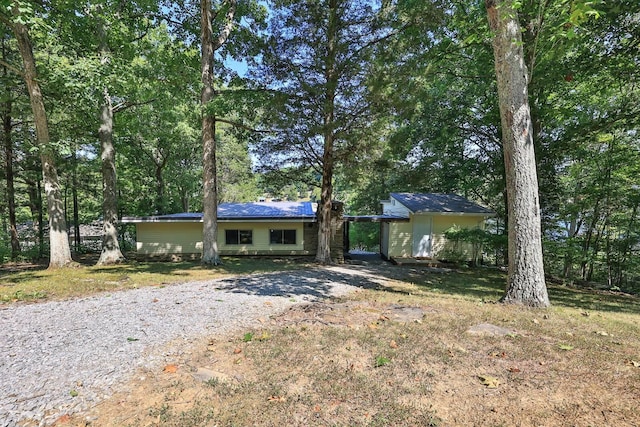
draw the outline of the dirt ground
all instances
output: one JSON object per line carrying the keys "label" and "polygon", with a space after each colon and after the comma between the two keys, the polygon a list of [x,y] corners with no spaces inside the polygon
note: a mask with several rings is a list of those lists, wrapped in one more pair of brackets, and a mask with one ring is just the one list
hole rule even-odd
{"label": "dirt ground", "polygon": [[61,415],[56,426],[240,426],[375,425],[414,426],[640,426],[640,361],[639,313],[620,314],[559,307],[544,312],[500,305],[477,298],[435,294],[416,287],[413,281],[450,273],[423,268],[396,268],[387,264],[373,263],[367,274],[389,285],[383,289],[363,289],[343,300],[300,304],[274,317],[261,319],[261,327],[224,336],[213,336],[185,352],[185,356],[155,371],[140,372],[123,390],[85,414]]}

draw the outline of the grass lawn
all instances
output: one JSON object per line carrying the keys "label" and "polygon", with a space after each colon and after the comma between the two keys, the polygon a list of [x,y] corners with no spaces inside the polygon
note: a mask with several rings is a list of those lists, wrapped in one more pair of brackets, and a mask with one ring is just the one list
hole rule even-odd
{"label": "grass lawn", "polygon": [[[493,269],[471,269],[445,273],[419,268],[387,266],[370,274],[386,279],[381,287],[360,290],[344,299],[298,306],[263,322],[260,327],[228,335],[204,338],[188,355],[157,371],[142,372],[128,385],[129,390],[98,405],[92,413],[65,418],[65,425],[86,426],[402,426],[640,426],[640,299],[627,295],[581,291],[563,287],[549,287],[553,307],[535,310],[495,303],[502,293],[505,274]],[[228,262],[222,269],[207,270],[192,264],[128,266],[82,271],[83,280],[111,275],[105,282],[119,283],[119,277],[129,278],[115,288],[212,277],[216,274],[246,273],[283,266],[250,264],[238,260],[237,267]],[[43,281],[49,272],[39,271],[30,276],[1,275],[3,283],[19,276],[37,283],[40,274],[41,290],[50,296]],[[499,328],[498,333],[474,332],[470,329],[481,324]],[[95,285],[90,291],[112,289],[104,285]],[[283,268],[300,267],[296,263]]]}
{"label": "grass lawn", "polygon": [[204,267],[198,262],[139,262],[131,261],[117,265],[100,267],[92,265],[77,264],[75,268],[47,269],[45,265],[29,264],[6,264],[0,267],[0,303],[54,299],[63,299],[94,294],[100,292],[109,292],[146,286],[160,286],[191,281],[216,279],[228,276],[303,268],[309,260],[270,258],[237,258],[229,257],[224,259],[222,265],[214,267]]}

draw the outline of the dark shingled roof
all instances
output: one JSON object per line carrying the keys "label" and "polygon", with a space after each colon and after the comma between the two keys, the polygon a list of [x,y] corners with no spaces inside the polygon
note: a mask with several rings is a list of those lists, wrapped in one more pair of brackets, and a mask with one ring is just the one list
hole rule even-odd
{"label": "dark shingled roof", "polygon": [[[256,202],[254,203],[223,203],[218,206],[218,220],[240,220],[289,219],[306,220],[315,219],[316,215],[313,202]],[[203,217],[203,213],[178,213],[138,218],[123,218],[121,222],[162,222],[201,221]]]}
{"label": "dark shingled roof", "polygon": [[473,213],[492,215],[494,211],[472,202],[465,198],[455,194],[419,193],[391,193],[391,197],[395,199],[414,213],[442,212],[449,213]]}

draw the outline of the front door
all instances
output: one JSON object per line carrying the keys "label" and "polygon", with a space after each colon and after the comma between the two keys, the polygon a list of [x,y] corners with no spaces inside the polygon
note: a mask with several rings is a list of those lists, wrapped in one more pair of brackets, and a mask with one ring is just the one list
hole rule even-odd
{"label": "front door", "polygon": [[412,257],[430,257],[432,248],[432,217],[418,217],[414,216],[413,221],[413,250]]}

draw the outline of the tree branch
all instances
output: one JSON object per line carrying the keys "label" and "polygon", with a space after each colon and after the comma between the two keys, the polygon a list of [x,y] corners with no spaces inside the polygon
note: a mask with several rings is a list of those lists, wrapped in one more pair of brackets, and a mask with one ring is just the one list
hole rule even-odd
{"label": "tree branch", "polygon": [[234,17],[236,9],[237,4],[237,0],[229,0],[229,9],[225,17],[226,23],[224,27],[219,34],[217,40],[213,44],[213,51],[216,51],[225,43],[234,27]]}
{"label": "tree branch", "polygon": [[253,128],[249,126],[242,123],[216,117],[215,120],[222,123],[228,124],[232,126],[247,130],[252,132],[259,133],[276,133],[276,131],[274,130],[264,130]]}
{"label": "tree branch", "polygon": [[120,103],[113,107],[113,112],[114,114],[118,112],[123,111],[127,109],[132,107],[145,105],[150,104],[156,101],[155,97],[154,99],[149,100],[141,102],[132,102],[128,101]]}
{"label": "tree branch", "polygon": [[24,78],[24,72],[7,62],[2,59],[0,59],[0,65],[11,71],[21,77]]}

